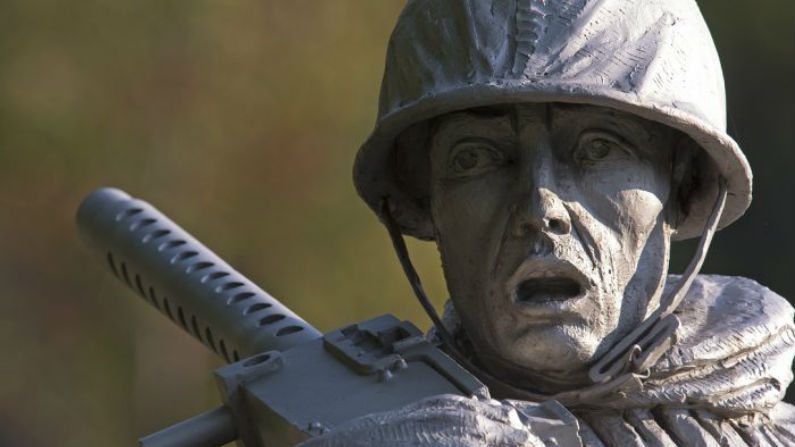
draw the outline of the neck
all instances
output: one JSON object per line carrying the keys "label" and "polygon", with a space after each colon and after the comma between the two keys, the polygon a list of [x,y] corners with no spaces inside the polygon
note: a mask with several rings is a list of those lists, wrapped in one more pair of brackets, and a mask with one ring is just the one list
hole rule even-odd
{"label": "neck", "polygon": [[588,377],[588,371],[586,367],[572,369],[567,371],[535,370],[527,368],[522,368],[517,365],[504,366],[491,359],[484,359],[483,361],[477,360],[478,365],[490,365],[486,369],[490,374],[499,380],[528,391],[546,395],[551,395],[582,388],[591,384]]}
{"label": "neck", "polygon": [[[480,377],[485,382],[489,382],[492,378],[516,388],[540,395],[553,395],[582,388],[591,384],[588,377],[588,365],[568,368],[564,371],[556,370],[537,370],[510,362],[502,358],[484,355],[476,351],[471,341],[459,321],[452,306],[449,302],[445,309],[445,324],[451,329],[460,355],[464,356],[475,367],[492,377]],[[498,396],[493,397],[512,397],[510,396]]]}

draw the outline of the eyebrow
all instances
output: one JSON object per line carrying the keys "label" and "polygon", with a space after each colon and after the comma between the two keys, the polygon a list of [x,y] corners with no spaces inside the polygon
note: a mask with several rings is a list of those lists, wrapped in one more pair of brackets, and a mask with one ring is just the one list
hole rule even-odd
{"label": "eyebrow", "polygon": [[[645,124],[646,121],[632,114],[605,107],[593,106],[577,104],[565,104],[559,103],[549,108],[550,114],[558,112],[563,112],[586,114],[598,118],[601,122],[605,123],[618,130],[638,133],[646,140],[652,139],[652,134]],[[602,112],[608,111],[606,115]]]}
{"label": "eyebrow", "polygon": [[488,119],[498,119],[502,118],[509,119],[513,114],[513,108],[510,106],[491,106],[477,107],[455,111],[436,117],[431,123],[431,127],[434,131],[442,127],[460,124],[459,120],[463,118]]}
{"label": "eyebrow", "polygon": [[636,118],[632,116],[619,118],[611,116],[605,121],[610,125],[623,131],[635,132],[641,135],[642,138],[646,141],[650,140],[653,137],[651,133],[642,122],[638,122]]}
{"label": "eyebrow", "polygon": [[494,106],[490,106],[476,107],[463,110],[456,113],[463,113],[476,116],[477,117],[487,118],[491,118],[502,117],[510,115],[513,111],[513,106],[506,106],[496,105]]}

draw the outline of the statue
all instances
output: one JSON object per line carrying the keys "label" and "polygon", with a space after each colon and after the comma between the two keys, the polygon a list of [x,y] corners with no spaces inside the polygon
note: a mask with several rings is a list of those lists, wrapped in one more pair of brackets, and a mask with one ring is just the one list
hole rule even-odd
{"label": "statue", "polygon": [[[450,353],[488,385],[492,396],[431,398],[394,412],[369,415],[301,445],[312,446],[368,445],[461,446],[795,445],[795,408],[781,401],[790,380],[794,345],[793,308],[777,294],[749,279],[698,274],[713,234],[742,216],[751,201],[751,170],[739,146],[726,134],[723,77],[709,32],[694,0],[409,0],[389,43],[377,126],[358,154],[353,175],[360,194],[391,230],[437,243],[450,296],[443,320],[432,332]],[[690,238],[701,238],[694,259],[682,276],[667,274],[670,242]],[[410,278],[421,300],[425,298],[416,278]]]}

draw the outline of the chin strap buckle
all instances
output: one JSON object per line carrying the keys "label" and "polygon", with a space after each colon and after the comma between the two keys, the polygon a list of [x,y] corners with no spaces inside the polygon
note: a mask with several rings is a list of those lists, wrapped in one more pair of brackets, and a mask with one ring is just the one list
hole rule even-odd
{"label": "chin strap buckle", "polygon": [[668,315],[661,318],[649,318],[631,333],[623,339],[595,364],[589,371],[589,377],[593,383],[604,383],[623,374],[630,372],[644,377],[648,376],[648,370],[670,347],[675,342],[675,333],[680,324],[679,319],[674,315]]}

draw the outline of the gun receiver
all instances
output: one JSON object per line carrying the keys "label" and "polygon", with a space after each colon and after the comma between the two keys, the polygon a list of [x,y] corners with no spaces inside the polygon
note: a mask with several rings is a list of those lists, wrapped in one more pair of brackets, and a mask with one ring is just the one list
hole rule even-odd
{"label": "gun receiver", "polygon": [[485,388],[476,378],[431,344],[414,325],[387,315],[332,331],[324,335],[239,273],[151,205],[117,189],[103,188],[92,193],[82,202],[77,215],[78,227],[84,239],[108,266],[115,276],[180,327],[231,364],[215,371],[224,405],[141,439],[140,445],[146,447],[217,447],[237,439],[239,447],[290,446],[363,415],[396,409],[426,397],[442,394],[472,395],[485,393]]}

